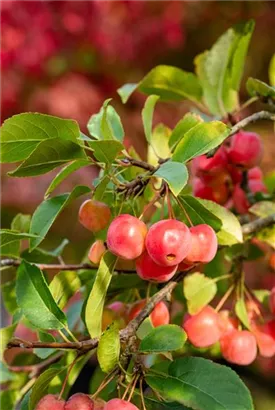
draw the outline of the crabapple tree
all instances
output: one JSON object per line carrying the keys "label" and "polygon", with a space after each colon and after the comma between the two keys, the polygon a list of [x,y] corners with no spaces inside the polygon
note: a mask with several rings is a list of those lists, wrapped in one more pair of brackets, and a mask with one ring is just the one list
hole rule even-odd
{"label": "crabapple tree", "polygon": [[[1,127],[1,162],[16,165],[8,174],[12,178],[34,177],[58,169],[43,199],[32,215],[17,214],[9,229],[1,230],[2,271],[5,279],[2,287],[4,307],[10,316],[10,325],[1,329],[3,375],[7,388],[3,393],[3,408],[27,410],[127,410],[144,409],[253,410],[253,402],[249,390],[230,366],[249,366],[262,356],[271,359],[275,354],[275,330],[274,231],[275,227],[274,178],[265,179],[260,167],[264,153],[263,140],[251,125],[259,120],[274,123],[275,87],[251,77],[246,82],[247,100],[241,102],[239,92],[246,55],[255,24],[250,21],[229,29],[212,48],[195,58],[196,74],[166,64],[155,67],[138,83],[126,84],[117,91],[124,104],[134,91],[147,95],[141,117],[150,154],[142,159],[125,140],[123,124],[110,99],[106,100],[98,113],[91,116],[86,131],[81,132],[76,121],[30,112],[16,115],[6,120]],[[63,210],[71,206],[75,200],[82,201],[77,218],[73,212],[65,227],[69,230],[75,225],[91,236],[80,261],[71,253],[70,264],[64,251],[69,241],[64,239],[55,249],[48,249],[47,235]],[[154,109],[163,102],[187,100],[189,109],[172,130],[165,125],[153,127]],[[55,194],[57,187],[62,191],[62,182],[83,167],[97,167],[98,175],[89,186],[75,186],[72,192]],[[270,265],[265,287],[254,289],[246,266],[265,255],[265,265]],[[90,390],[72,395],[71,390],[83,367],[92,358],[97,367],[91,375]],[[259,112],[247,108],[255,101],[262,107]]]}

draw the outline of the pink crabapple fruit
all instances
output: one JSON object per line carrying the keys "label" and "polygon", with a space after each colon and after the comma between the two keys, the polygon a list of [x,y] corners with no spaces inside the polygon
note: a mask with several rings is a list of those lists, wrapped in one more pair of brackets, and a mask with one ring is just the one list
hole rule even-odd
{"label": "pink crabapple fruit", "polygon": [[151,258],[158,264],[164,266],[173,266],[177,265],[185,258],[189,251],[191,246],[191,235],[187,226],[183,223],[177,220],[171,219],[167,219],[158,222],[152,225],[149,230],[145,241],[147,250]]}
{"label": "pink crabapple fruit", "polygon": [[136,270],[139,277],[145,280],[152,281],[160,283],[166,282],[173,277],[177,270],[177,266],[161,266],[155,263],[153,259],[150,256],[146,250],[136,261]]}
{"label": "pink crabapple fruit", "polygon": [[103,255],[106,250],[106,248],[103,241],[101,240],[96,240],[92,245],[88,253],[88,257],[91,262],[96,265],[98,265]]}
{"label": "pink crabapple fruit", "polygon": [[111,211],[108,205],[105,204],[105,203],[90,199],[85,201],[81,206],[79,210],[79,222],[87,229],[95,233],[107,227],[108,224],[111,217]]}
{"label": "pink crabapple fruit", "polygon": [[195,315],[186,315],[183,322],[183,327],[187,334],[189,341],[196,347],[200,348],[204,347],[208,347],[214,344],[218,341],[220,337],[219,322],[219,318],[217,312],[210,306],[205,306],[200,312]]}
{"label": "pink crabapple fruit", "polygon": [[65,401],[61,399],[62,400],[58,400],[57,396],[50,394],[48,394],[41,398],[36,407],[35,410],[65,410]]}
{"label": "pink crabapple fruit", "polygon": [[117,398],[116,398],[107,402],[105,406],[104,410],[139,410],[135,405],[130,402]]}
{"label": "pink crabapple fruit", "polygon": [[235,317],[231,317],[230,315],[230,311],[228,310],[222,310],[218,312],[219,319],[218,324],[220,332],[220,335],[221,337],[225,335],[238,328],[238,319]]}
{"label": "pink crabapple fruit", "polygon": [[226,168],[228,161],[226,149],[222,146],[217,150],[217,151],[213,157],[207,158],[207,156],[206,155],[202,155],[194,158],[192,162],[192,170],[195,175],[200,176],[204,173],[214,174],[224,170]]}
{"label": "pink crabapple fruit", "polygon": [[66,402],[64,410],[94,410],[94,403],[92,399],[87,395],[83,393],[76,393],[67,400],[69,401]]}
{"label": "pink crabapple fruit", "polygon": [[[168,309],[165,303],[161,301],[161,302],[157,303],[150,315],[150,318],[154,327],[157,327],[162,325],[169,324],[170,318],[169,310]],[[147,301],[143,300],[136,303],[131,307],[128,315],[129,319],[129,320],[133,320],[140,312],[145,305]]]}
{"label": "pink crabapple fruit", "polygon": [[257,355],[257,344],[255,336],[249,331],[245,330],[235,330],[231,332],[224,335],[220,340],[221,351],[224,358],[229,362],[234,363],[240,365],[248,365],[252,363],[255,359]]}
{"label": "pink crabapple fruit", "polygon": [[245,168],[250,168],[254,167],[259,164],[262,157],[263,151],[263,147],[261,139],[259,135],[252,132],[240,131],[231,137],[230,146],[228,150],[228,155],[230,162],[236,165],[241,166]]}
{"label": "pink crabapple fruit", "polygon": [[266,358],[273,357],[275,354],[275,341],[270,333],[268,325],[266,324],[256,325],[258,324],[252,324],[251,326],[251,330],[254,335],[256,339],[259,350],[260,355],[263,357],[268,357]]}
{"label": "pink crabapple fruit", "polygon": [[147,228],[144,222],[133,216],[128,214],[121,214],[112,221],[109,227],[107,234],[107,245],[109,250],[114,254],[122,258],[131,260],[135,259],[141,255],[145,248],[145,239],[147,232]]}
{"label": "pink crabapple fruit", "polygon": [[185,259],[187,263],[197,262],[206,263],[210,262],[215,256],[217,251],[218,245],[217,237],[214,230],[209,225],[205,224],[200,224],[190,228],[191,238],[191,248],[188,253]]}

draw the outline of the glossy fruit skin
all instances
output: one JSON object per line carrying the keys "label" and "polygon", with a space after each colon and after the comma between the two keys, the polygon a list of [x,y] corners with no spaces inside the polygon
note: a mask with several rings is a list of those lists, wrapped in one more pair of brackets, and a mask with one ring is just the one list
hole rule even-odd
{"label": "glossy fruit skin", "polygon": [[182,326],[186,332],[189,340],[195,347],[208,347],[216,343],[220,339],[219,320],[218,315],[215,311],[211,306],[205,306],[198,314],[194,315],[186,315],[183,322]]}
{"label": "glossy fruit skin", "polygon": [[246,168],[250,168],[254,167],[259,164],[262,157],[263,152],[263,148],[261,139],[258,134],[252,132],[240,131],[231,137],[230,146],[228,152],[228,156],[231,163]]}
{"label": "glossy fruit skin", "polygon": [[221,351],[224,358],[229,362],[234,363],[240,365],[248,365],[252,363],[255,359],[257,355],[257,344],[255,336],[250,332],[246,330],[235,330],[223,336],[220,340]]}
{"label": "glossy fruit skin", "polygon": [[194,174],[198,176],[202,176],[204,173],[215,174],[219,172],[224,170],[226,168],[228,161],[226,149],[222,146],[217,150],[217,151],[213,157],[207,158],[207,156],[206,155],[202,155],[194,158],[192,162],[192,170]]}
{"label": "glossy fruit skin", "polygon": [[252,324],[251,329],[251,330],[254,335],[256,339],[259,350],[260,355],[263,357],[273,357],[275,354],[275,341],[272,336],[270,332],[269,328],[267,324],[260,325]]}
{"label": "glossy fruit skin", "polygon": [[[232,196],[233,200],[234,206],[238,213],[241,214],[247,213],[250,206],[251,206],[247,198],[246,194],[239,184],[236,184],[234,188]],[[267,192],[267,190],[264,184],[261,180],[255,179],[251,179],[249,180],[248,181],[248,186],[249,190],[253,193],[262,192]]]}
{"label": "glossy fruit skin", "polygon": [[150,256],[157,264],[165,266],[176,266],[185,258],[189,251],[191,246],[191,235],[187,226],[182,222],[172,219],[166,219],[158,222],[152,225],[147,234],[145,244],[146,242],[146,248]]}
{"label": "glossy fruit skin", "polygon": [[217,237],[214,230],[209,225],[205,224],[200,224],[190,228],[191,238],[191,248],[188,253],[185,259],[186,263],[193,263],[197,262],[206,263],[210,262],[215,256],[218,248],[218,244]]}
{"label": "glossy fruit skin", "polygon": [[87,229],[95,233],[107,227],[111,216],[111,211],[109,207],[105,203],[90,199],[85,201],[81,206],[79,210],[79,222]]}
{"label": "glossy fruit skin", "polygon": [[58,400],[58,399],[55,395],[49,394],[41,398],[35,409],[36,410],[65,410],[65,401],[63,400]]}
{"label": "glossy fruit skin", "polygon": [[138,276],[142,279],[154,282],[161,283],[166,282],[173,277],[176,272],[178,267],[177,265],[173,266],[161,266],[155,263],[153,259],[150,256],[146,250],[136,261],[136,269]]}
{"label": "glossy fruit skin", "polygon": [[92,245],[88,253],[88,257],[90,261],[96,265],[98,265],[105,251],[107,250],[102,240],[96,240]]}
{"label": "glossy fruit skin", "polygon": [[145,239],[147,232],[147,228],[144,222],[133,216],[128,214],[121,214],[113,220],[109,227],[107,234],[107,245],[109,250],[114,254],[124,259],[133,260],[140,256],[143,252],[145,248]]}
{"label": "glossy fruit skin", "polygon": [[200,178],[194,178],[192,186],[193,186],[193,195],[202,199],[206,199],[211,200],[217,203],[222,205],[226,203],[229,197],[229,190],[227,185],[226,180],[215,179],[214,181],[210,182]]}
{"label": "glossy fruit skin", "polygon": [[[162,325],[169,324],[170,320],[170,316],[169,311],[165,303],[161,301],[157,304],[150,315],[150,318],[154,327],[157,327]],[[131,308],[128,315],[129,319],[130,320],[134,319],[139,313],[145,305],[147,301],[143,300],[142,301],[135,303]]]}
{"label": "glossy fruit skin", "polygon": [[269,298],[269,302],[270,310],[273,315],[275,315],[275,287],[273,287],[270,294]]}
{"label": "glossy fruit skin", "polygon": [[105,406],[104,410],[139,410],[135,405],[127,401],[120,399],[116,398],[107,402]]}
{"label": "glossy fruit skin", "polygon": [[227,334],[237,329],[238,325],[238,319],[235,317],[231,317],[230,315],[230,311],[228,310],[222,310],[218,312],[218,318],[219,316],[218,323],[218,324],[220,332],[220,337],[222,337]]}
{"label": "glossy fruit skin", "polygon": [[64,410],[94,410],[94,403],[92,399],[87,395],[83,393],[76,393],[67,400]]}

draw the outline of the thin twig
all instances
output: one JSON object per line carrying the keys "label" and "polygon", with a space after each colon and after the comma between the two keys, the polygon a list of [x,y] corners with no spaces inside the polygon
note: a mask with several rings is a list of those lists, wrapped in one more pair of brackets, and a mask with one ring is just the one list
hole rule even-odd
{"label": "thin twig", "polygon": [[255,233],[265,228],[274,224],[275,224],[275,213],[263,218],[259,218],[249,223],[245,224],[242,226],[242,230],[243,234],[247,235],[250,234]]}
{"label": "thin twig", "polygon": [[58,354],[54,355],[43,361],[36,364],[31,365],[15,366],[12,365],[8,366],[8,369],[13,372],[17,373],[23,372],[27,373],[31,373],[31,377],[35,377],[34,376],[39,374],[42,370],[52,364],[56,363],[62,357],[64,353],[62,352],[58,352]]}

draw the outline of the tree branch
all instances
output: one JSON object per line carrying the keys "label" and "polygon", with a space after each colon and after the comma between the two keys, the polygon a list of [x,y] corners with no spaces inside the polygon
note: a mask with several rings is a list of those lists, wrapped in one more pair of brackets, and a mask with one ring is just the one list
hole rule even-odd
{"label": "tree branch", "polygon": [[31,365],[15,366],[12,365],[8,366],[8,369],[13,372],[26,372],[30,373],[30,376],[33,377],[37,375],[45,368],[52,364],[56,363],[63,356],[63,352],[58,352],[56,355],[52,356],[45,360],[36,364]]}
{"label": "tree branch", "polygon": [[228,137],[232,136],[233,135],[249,124],[255,122],[259,120],[270,120],[275,121],[275,113],[273,113],[266,111],[262,111],[255,113],[243,119],[233,126],[230,133]]}
{"label": "tree branch", "polygon": [[242,230],[243,234],[247,235],[250,234],[255,233],[261,230],[262,229],[272,225],[275,224],[275,213],[272,214],[264,218],[259,218],[249,223],[245,224],[242,226]]}

